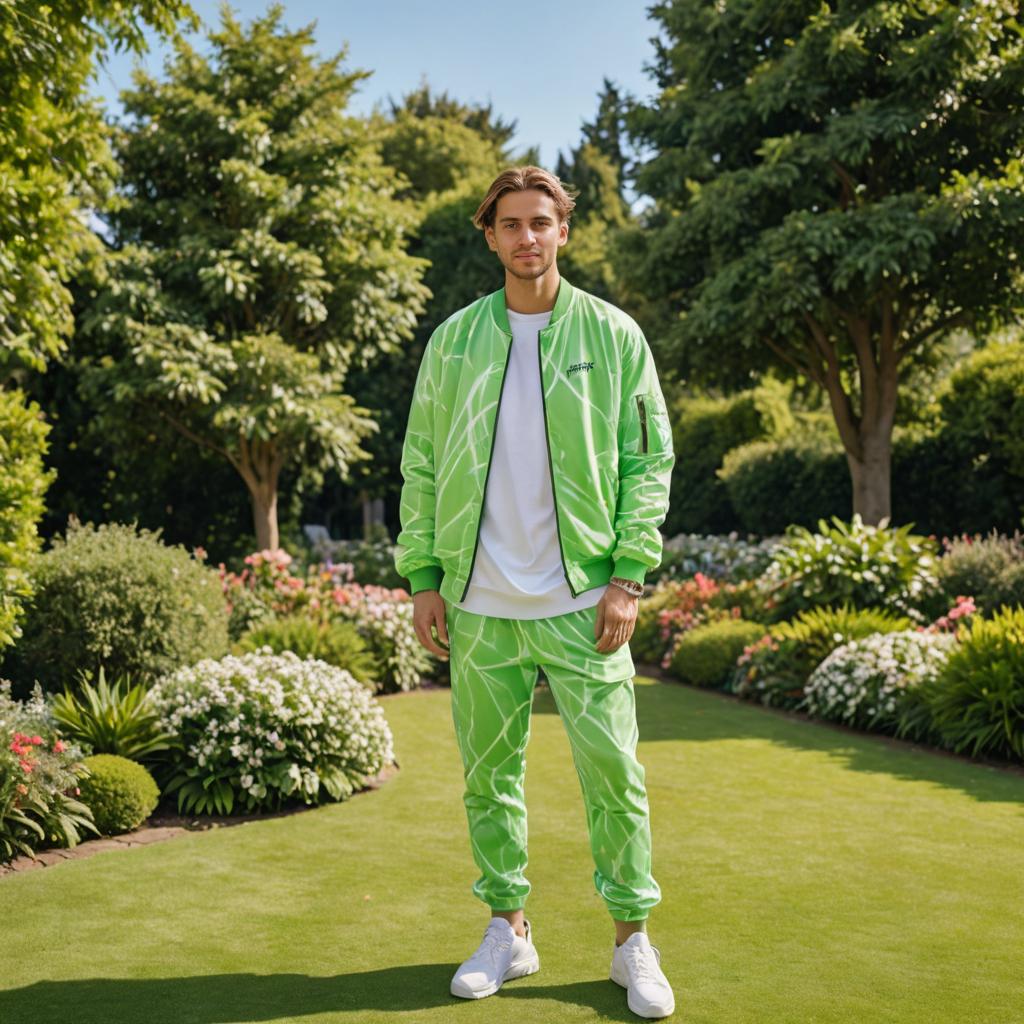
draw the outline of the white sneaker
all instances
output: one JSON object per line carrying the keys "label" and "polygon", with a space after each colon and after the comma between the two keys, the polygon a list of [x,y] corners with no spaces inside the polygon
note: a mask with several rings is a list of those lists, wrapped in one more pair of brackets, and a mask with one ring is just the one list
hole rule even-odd
{"label": "white sneaker", "polygon": [[640,1016],[648,1018],[666,1017],[674,1011],[674,996],[668,981],[660,967],[660,951],[650,944],[647,934],[642,930],[631,934],[628,939],[614,950],[609,978],[627,989],[627,1002],[629,1009]]}
{"label": "white sneaker", "polygon": [[519,936],[506,918],[495,916],[489,922],[480,945],[474,954],[460,965],[451,981],[450,990],[453,995],[465,998],[483,998],[496,992],[506,980],[534,973],[539,970],[539,956],[532,942],[530,921],[524,920],[526,936]]}

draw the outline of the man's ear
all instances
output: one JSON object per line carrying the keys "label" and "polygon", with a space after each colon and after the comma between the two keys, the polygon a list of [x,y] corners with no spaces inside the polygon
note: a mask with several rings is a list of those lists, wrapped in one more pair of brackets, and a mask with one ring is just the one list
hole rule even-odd
{"label": "man's ear", "polygon": [[560,231],[559,246],[563,246],[568,242],[569,223],[567,220],[560,223]]}
{"label": "man's ear", "polygon": [[485,240],[486,240],[489,247],[492,251],[496,251],[496,241],[493,227],[489,226],[485,226],[484,231]]}

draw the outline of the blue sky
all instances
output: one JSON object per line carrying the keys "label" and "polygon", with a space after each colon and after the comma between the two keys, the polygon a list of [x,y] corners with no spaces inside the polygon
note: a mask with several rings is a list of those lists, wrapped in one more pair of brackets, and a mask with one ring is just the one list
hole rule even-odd
{"label": "blue sky", "polygon": [[[539,144],[542,164],[553,167],[558,153],[578,143],[581,123],[592,118],[605,75],[622,90],[644,99],[657,91],[643,66],[655,57],[650,38],[658,34],[658,24],[647,15],[648,4],[639,0],[521,0],[513,4],[436,0],[432,3],[407,0],[336,0],[330,3],[289,0],[284,7],[284,23],[293,29],[316,21],[317,50],[322,57],[335,54],[348,42],[347,68],[373,70],[373,76],[362,81],[350,109],[362,114],[417,87],[424,75],[434,91],[443,91],[463,102],[492,102],[495,114],[517,123],[514,147]],[[94,82],[93,91],[104,99],[111,113],[120,114],[119,90],[130,86],[133,57],[111,53]],[[192,0],[192,5],[207,24],[219,24],[218,0]],[[265,13],[268,3],[237,0],[231,6],[244,21]],[[166,48],[151,39],[151,50],[141,61],[151,73],[160,74]],[[198,34],[191,41],[201,50],[204,42]]]}

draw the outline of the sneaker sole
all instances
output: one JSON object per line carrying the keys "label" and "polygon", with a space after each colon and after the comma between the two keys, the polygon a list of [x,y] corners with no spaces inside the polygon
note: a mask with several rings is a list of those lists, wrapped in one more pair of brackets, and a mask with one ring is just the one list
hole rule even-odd
{"label": "sneaker sole", "polygon": [[457,990],[454,981],[450,988],[451,994],[463,998],[477,999],[486,997],[497,992],[505,981],[539,972],[539,955],[535,954],[532,958],[516,963],[512,963],[501,980],[484,989],[475,991],[469,990],[462,991]]}
{"label": "sneaker sole", "polygon": [[628,981],[622,981],[613,973],[609,973],[609,979],[627,990],[627,1004],[630,1010],[639,1016],[651,1019],[655,1019],[673,1014],[675,1009],[674,998],[672,1003],[668,1008],[653,1015],[642,1011],[633,1004],[631,995],[629,992]]}

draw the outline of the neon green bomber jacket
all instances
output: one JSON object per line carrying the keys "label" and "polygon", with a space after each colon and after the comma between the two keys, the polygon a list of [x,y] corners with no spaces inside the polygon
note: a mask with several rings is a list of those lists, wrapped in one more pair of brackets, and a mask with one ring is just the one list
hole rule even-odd
{"label": "neon green bomber jacket", "polygon": [[[539,332],[539,367],[556,524],[564,575],[573,596],[607,582],[613,575],[639,581],[661,562],[663,542],[659,528],[667,515],[671,473],[675,460],[671,426],[650,347],[635,320],[614,305],[574,286],[562,277],[548,326]],[[431,333],[418,370],[401,459],[400,531],[395,542],[394,561],[397,572],[410,583],[410,593],[435,588],[448,603],[460,603],[467,593],[476,556],[490,464],[512,338],[503,287],[455,312]]]}

